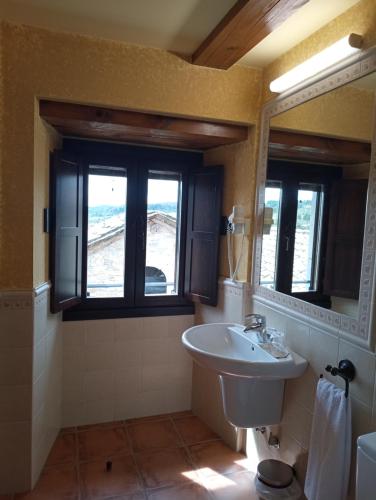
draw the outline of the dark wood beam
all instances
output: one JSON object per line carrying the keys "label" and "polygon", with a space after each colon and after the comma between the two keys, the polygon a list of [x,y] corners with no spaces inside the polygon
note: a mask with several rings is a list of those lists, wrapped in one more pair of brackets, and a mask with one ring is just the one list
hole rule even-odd
{"label": "dark wood beam", "polygon": [[192,55],[192,64],[222,69],[228,69],[273,31],[297,10],[310,0],[239,0]]}
{"label": "dark wood beam", "polygon": [[181,118],[137,112],[58,102],[40,100],[40,116],[63,135],[120,141],[130,143],[145,144],[203,150],[223,145],[236,143],[248,139],[248,127],[246,126]]}
{"label": "dark wood beam", "polygon": [[274,159],[291,160],[307,162],[313,162],[340,165],[360,164],[370,162],[371,146],[369,143],[318,136],[277,130],[271,130],[269,140],[269,157]]}

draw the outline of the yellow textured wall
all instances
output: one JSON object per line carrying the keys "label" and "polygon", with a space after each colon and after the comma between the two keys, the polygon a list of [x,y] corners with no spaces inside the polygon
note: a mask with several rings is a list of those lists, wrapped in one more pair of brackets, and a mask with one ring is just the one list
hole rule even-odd
{"label": "yellow textured wall", "polygon": [[269,92],[269,84],[271,81],[325,48],[341,38],[352,32],[362,35],[364,39],[364,50],[376,44],[376,0],[361,0],[361,1],[320,29],[265,68],[264,77],[264,88],[263,95],[264,101],[272,98],[276,95]]}
{"label": "yellow textured wall", "polygon": [[[242,205],[245,210],[245,216],[250,218],[251,228],[250,234],[244,241],[241,259],[237,279],[243,281],[247,280],[251,262],[251,249],[253,229],[254,192],[256,171],[254,167],[256,160],[256,156],[257,146],[255,140],[257,135],[254,127],[250,132],[248,140],[237,144],[215,148],[204,153],[204,161],[205,165],[224,165],[225,169],[224,174],[223,214],[228,215],[232,212],[233,205]],[[226,237],[221,237],[220,256],[220,275],[229,277],[229,267],[227,255],[227,244]],[[236,258],[240,255],[241,249],[242,237],[238,235],[234,236],[234,267]]]}
{"label": "yellow textured wall", "polygon": [[323,95],[289,110],[272,118],[271,123],[271,127],[298,131],[341,138],[368,141],[372,141],[373,119],[373,114],[375,94],[373,91],[357,88],[348,85]]}
{"label": "yellow textured wall", "polygon": [[33,266],[42,266],[43,257],[36,246],[33,256],[33,224],[43,214],[33,213],[34,197],[33,189],[35,173],[39,167],[38,158],[34,157],[35,100],[40,97],[52,99],[140,110],[253,124],[257,121],[260,104],[261,71],[242,67],[234,67],[228,72],[193,66],[173,55],[160,50],[127,45],[123,43],[55,32],[5,23],[4,28],[4,85],[5,101],[4,118],[6,123],[3,164],[4,189],[2,195],[2,205],[3,209],[0,238],[3,242],[1,257],[0,286],[8,288],[27,288],[47,278],[47,270],[41,271],[38,267],[33,280]]}
{"label": "yellow textured wall", "polygon": [[[34,240],[33,227],[40,214],[34,213],[34,174],[39,167],[34,152],[36,99],[40,97],[61,100],[195,117],[223,120],[231,122],[257,124],[260,100],[261,71],[238,66],[226,71],[193,66],[164,51],[127,45],[122,43],[72,35],[5,23],[2,28],[3,38],[3,83],[4,104],[1,108],[4,122],[3,145],[1,149],[0,248],[0,286],[6,288],[27,288],[47,279],[47,271],[37,247],[33,252]],[[264,73],[264,100],[271,97],[267,90],[269,81],[351,31],[364,35],[366,48],[376,42],[376,0],[363,0],[351,9],[311,36],[267,67]],[[244,202],[245,207],[251,207],[255,185],[248,169],[253,170],[253,150],[249,161],[239,174],[237,161],[226,161],[226,206]],[[221,272],[227,270],[223,250]],[[257,142],[253,139],[250,147],[254,149]],[[230,201],[227,189],[234,194]],[[231,181],[228,173],[235,174]]]}

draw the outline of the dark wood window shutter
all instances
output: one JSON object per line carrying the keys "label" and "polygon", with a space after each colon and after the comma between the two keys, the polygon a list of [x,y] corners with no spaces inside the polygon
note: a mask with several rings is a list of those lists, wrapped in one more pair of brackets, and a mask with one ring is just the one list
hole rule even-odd
{"label": "dark wood window shutter", "polygon": [[55,150],[51,158],[50,189],[50,218],[51,222],[50,233],[50,277],[52,285],[51,290],[51,312],[55,313],[67,309],[81,301],[81,294],[82,242],[83,182],[83,171],[82,166],[78,160],[70,155]]}
{"label": "dark wood window shutter", "polygon": [[354,299],[358,299],[359,291],[366,205],[368,180],[357,180],[343,179],[335,182],[332,188],[330,206],[327,249],[324,282],[324,292],[329,295]]}
{"label": "dark wood window shutter", "polygon": [[190,172],[189,180],[186,252],[185,293],[190,300],[213,306],[217,306],[218,271],[218,262],[220,231],[223,178],[223,166],[205,167]]}

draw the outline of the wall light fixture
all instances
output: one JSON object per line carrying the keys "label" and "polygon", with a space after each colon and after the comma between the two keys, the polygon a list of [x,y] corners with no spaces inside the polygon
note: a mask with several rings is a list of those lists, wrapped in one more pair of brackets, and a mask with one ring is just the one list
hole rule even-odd
{"label": "wall light fixture", "polygon": [[343,60],[359,51],[362,45],[363,39],[360,35],[352,33],[333,44],[284,74],[270,83],[270,89],[272,92],[281,93],[297,85],[307,79],[314,76],[320,72],[325,70],[331,66]]}

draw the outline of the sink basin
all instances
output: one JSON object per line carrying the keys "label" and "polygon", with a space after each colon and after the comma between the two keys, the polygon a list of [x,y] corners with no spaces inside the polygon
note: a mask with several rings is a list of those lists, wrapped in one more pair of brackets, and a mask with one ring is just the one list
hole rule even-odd
{"label": "sink basin", "polygon": [[276,359],[259,345],[256,335],[251,332],[243,332],[244,326],[230,323],[215,323],[202,325],[193,327],[184,332],[182,339],[183,344],[193,358],[198,362],[219,373],[241,377],[258,377],[264,379],[286,379],[300,377],[304,372],[308,362],[297,354],[292,352],[285,358]]}
{"label": "sink basin", "polygon": [[287,357],[277,359],[261,347],[254,332],[243,332],[244,327],[234,323],[213,323],[193,327],[185,331],[182,336],[182,342],[187,351],[196,362],[213,371],[219,375],[225,417],[230,423],[237,427],[254,427],[279,424],[281,420],[285,379],[296,378],[303,374],[307,366],[307,361],[291,350]]}

